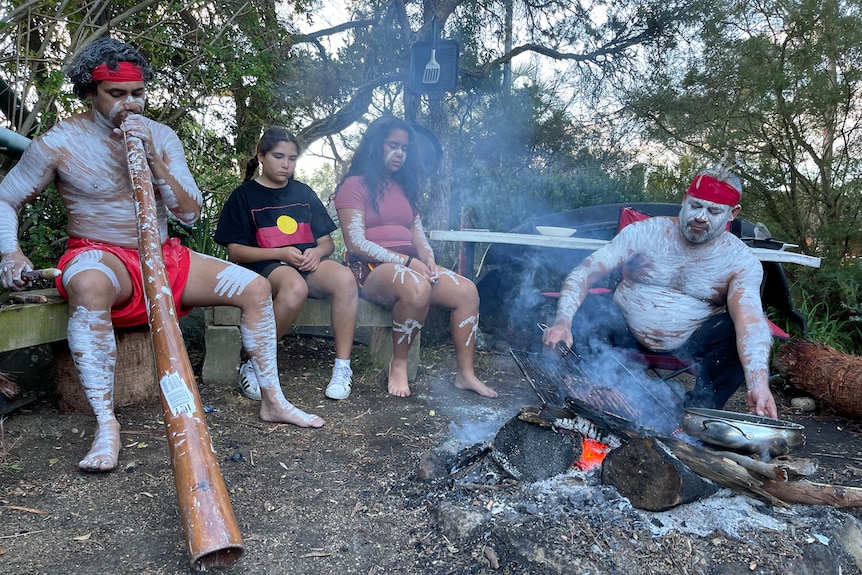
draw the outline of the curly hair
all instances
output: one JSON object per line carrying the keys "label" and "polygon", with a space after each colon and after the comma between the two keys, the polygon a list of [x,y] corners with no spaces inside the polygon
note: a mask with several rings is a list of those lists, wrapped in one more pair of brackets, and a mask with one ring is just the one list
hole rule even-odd
{"label": "curly hair", "polygon": [[394,173],[389,174],[386,169],[384,157],[384,143],[394,130],[402,130],[408,134],[408,144],[415,144],[415,132],[407,122],[393,116],[384,116],[375,120],[369,125],[356,150],[347,171],[338,188],[349,176],[361,176],[370,196],[375,211],[379,213],[377,198],[385,188],[385,179],[387,175],[401,186],[414,211],[418,212],[424,174],[423,166],[417,154],[409,152],[402,167]]}
{"label": "curly hair", "polygon": [[73,93],[83,100],[95,93],[98,82],[93,80],[92,75],[93,69],[102,64],[106,64],[110,70],[117,70],[119,62],[129,62],[139,67],[145,82],[149,82],[154,74],[152,67],[139,51],[126,43],[110,38],[102,38],[87,45],[66,68],[65,72],[73,84]]}
{"label": "curly hair", "polygon": [[245,176],[243,182],[248,181],[254,178],[257,172],[259,165],[258,155],[262,154],[264,155],[275,148],[282,142],[292,143],[296,146],[297,154],[301,153],[301,147],[297,138],[289,131],[283,128],[272,126],[266,130],[258,142],[256,149],[256,154],[247,162]]}

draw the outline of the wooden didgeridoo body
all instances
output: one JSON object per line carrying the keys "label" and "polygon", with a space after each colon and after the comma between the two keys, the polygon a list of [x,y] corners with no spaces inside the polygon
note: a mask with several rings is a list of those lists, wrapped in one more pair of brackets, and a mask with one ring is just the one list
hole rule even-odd
{"label": "wooden didgeridoo body", "polygon": [[142,142],[138,138],[126,135],[125,140],[128,164],[138,219],[138,241],[146,302],[162,408],[179,508],[192,569],[200,570],[230,566],[238,560],[244,551],[243,543],[211,441],[194,375],[179,326],[172,291],[164,266],[152,181]]}

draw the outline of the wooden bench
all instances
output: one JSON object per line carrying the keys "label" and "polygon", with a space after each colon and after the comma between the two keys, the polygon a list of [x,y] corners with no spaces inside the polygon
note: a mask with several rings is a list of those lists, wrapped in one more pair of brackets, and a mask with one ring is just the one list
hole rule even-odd
{"label": "wooden bench", "polygon": [[[206,350],[202,372],[202,380],[208,384],[215,383],[233,384],[236,380],[236,375],[240,360],[241,342],[239,330],[240,310],[234,307],[217,306],[205,309],[205,346]],[[375,365],[388,371],[388,366],[392,351],[392,317],[390,311],[360,297],[357,318],[357,328],[372,328],[369,350],[372,361]],[[293,332],[299,331],[303,328],[331,326],[330,303],[329,299],[308,299],[292,327]],[[414,382],[418,370],[421,333],[415,335],[408,359],[408,379]]]}
{"label": "wooden bench", "polygon": [[[55,382],[61,410],[71,413],[88,413],[90,408],[83,395],[66,341],[68,305],[55,288],[25,292],[30,299],[41,300],[27,303],[11,303],[8,293],[0,299],[0,353],[51,343],[54,356]],[[147,326],[116,330],[118,346],[115,374],[115,404],[119,407],[159,401],[151,343]],[[239,308],[224,306],[205,308],[205,353],[201,380],[208,384],[235,384],[240,357]],[[369,349],[374,364],[387,369],[392,348],[391,335],[392,325],[391,312],[360,298],[356,327],[371,327],[372,333]],[[326,327],[331,325],[329,300],[308,299],[294,326],[294,331],[303,327]],[[417,334],[409,357],[408,374],[411,381],[415,379],[418,367],[421,334]]]}
{"label": "wooden bench", "polygon": [[[67,301],[60,297],[55,288],[20,292],[16,297],[26,297],[33,301],[22,303],[12,302],[9,293],[0,298],[0,352],[6,352],[50,343],[53,354],[54,382],[60,410],[66,413],[91,413],[91,409],[82,390],[66,340],[68,313]],[[158,390],[151,342],[147,325],[134,328],[116,330],[117,348],[117,365],[115,369],[115,387],[114,402],[117,407],[158,403]]]}

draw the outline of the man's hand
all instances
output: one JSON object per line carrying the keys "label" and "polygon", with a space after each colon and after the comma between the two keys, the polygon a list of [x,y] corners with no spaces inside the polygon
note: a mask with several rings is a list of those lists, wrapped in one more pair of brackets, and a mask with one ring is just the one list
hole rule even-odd
{"label": "man's hand", "polygon": [[543,333],[542,340],[544,345],[554,350],[559,342],[564,342],[567,347],[571,347],[573,343],[571,329],[560,325],[554,325],[545,329]]}
{"label": "man's hand", "polygon": [[32,263],[22,252],[18,251],[3,256],[0,260],[0,284],[6,289],[10,291],[20,291],[26,288],[26,283],[22,278],[22,273],[33,270]]}
{"label": "man's hand", "polygon": [[769,417],[775,419],[777,418],[777,410],[774,398],[768,386],[758,386],[748,390],[746,397],[749,412],[755,415]]}
{"label": "man's hand", "polygon": [[139,114],[129,114],[124,119],[119,128],[120,131],[128,136],[140,139],[144,148],[146,156],[149,162],[153,162],[152,143],[152,135],[150,129],[144,121],[144,117]]}

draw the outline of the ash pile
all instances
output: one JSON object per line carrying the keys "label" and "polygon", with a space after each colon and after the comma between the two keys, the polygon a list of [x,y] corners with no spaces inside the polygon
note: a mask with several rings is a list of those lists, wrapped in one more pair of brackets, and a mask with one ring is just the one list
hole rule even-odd
{"label": "ash pile", "polygon": [[[536,573],[652,573],[669,568],[681,573],[862,573],[862,523],[841,508],[858,507],[840,487],[809,484],[803,480],[811,463],[778,457],[769,459],[715,450],[679,433],[678,402],[659,405],[665,399],[682,396],[671,384],[651,388],[647,398],[628,396],[620,385],[582,385],[590,378],[580,371],[529,370],[542,363],[534,356],[527,357],[532,363],[527,365],[515,358],[539,396],[541,407],[527,406],[502,425],[491,440],[456,447],[451,442],[422,456],[416,475],[429,486],[428,498],[440,527],[452,545],[478,544],[483,561],[497,569],[509,563],[542,565]],[[650,426],[639,424],[650,417]]]}

